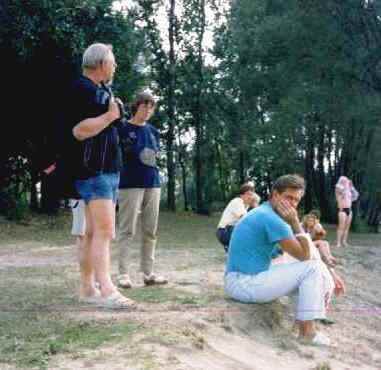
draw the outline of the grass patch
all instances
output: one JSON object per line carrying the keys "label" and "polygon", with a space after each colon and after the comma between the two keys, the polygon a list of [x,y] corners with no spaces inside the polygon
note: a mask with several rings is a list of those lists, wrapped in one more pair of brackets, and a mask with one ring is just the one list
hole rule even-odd
{"label": "grass patch", "polygon": [[164,248],[189,250],[200,249],[209,249],[222,250],[222,246],[220,246],[216,238],[215,233],[219,219],[218,215],[210,217],[197,215],[192,213],[182,213],[160,212],[159,231],[159,244],[167,247]]}
{"label": "grass patch", "polygon": [[19,367],[29,369],[46,369],[50,358],[55,355],[61,353],[79,352],[84,349],[94,349],[107,342],[118,340],[118,342],[127,340],[140,327],[134,323],[106,321],[70,321],[61,315],[44,315],[32,313],[26,314],[22,316],[12,313],[0,315],[0,354],[1,362],[15,364]]}
{"label": "grass patch", "polygon": [[74,295],[76,291],[77,282],[75,279],[77,274],[71,274],[67,267],[28,267],[0,270],[0,289],[2,293],[0,296],[0,309],[3,311],[16,310],[21,312],[26,311],[31,311],[48,310],[57,306],[61,310],[67,307],[72,307],[76,302]]}
{"label": "grass patch", "polygon": [[128,291],[128,297],[138,302],[153,303],[159,304],[162,303],[170,303],[188,305],[198,305],[196,306],[206,305],[209,301],[208,297],[203,297],[189,293],[185,291],[180,290],[166,287],[145,287],[132,289]]}
{"label": "grass patch", "polygon": [[25,369],[46,369],[52,356],[62,353],[79,353],[83,349],[94,349],[103,344],[114,340],[123,341],[137,330],[138,325],[134,323],[107,321],[74,321],[65,316],[65,312],[74,311],[80,309],[75,294],[77,282],[68,267],[31,267],[4,270],[0,270],[0,289],[2,293],[0,297],[0,369],[1,363],[9,363]]}
{"label": "grass patch", "polygon": [[0,216],[0,234],[2,238],[0,247],[5,244],[16,244],[21,241],[45,242],[44,243],[48,242],[49,245],[62,245],[73,244],[74,240],[70,233],[72,219],[71,210],[63,209],[55,216],[50,216],[31,213],[25,220],[18,222],[11,222]]}

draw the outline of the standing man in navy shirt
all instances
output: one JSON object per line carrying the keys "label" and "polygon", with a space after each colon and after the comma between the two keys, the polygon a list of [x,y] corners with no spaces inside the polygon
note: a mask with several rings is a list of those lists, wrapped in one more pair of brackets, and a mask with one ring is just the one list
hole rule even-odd
{"label": "standing man in navy shirt", "polygon": [[[115,208],[118,190],[119,178],[119,173],[122,163],[118,132],[116,125],[120,117],[121,113],[115,100],[101,85],[112,81],[116,68],[115,58],[111,46],[100,43],[96,43],[89,46],[84,52],[82,65],[83,73],[74,83],[68,99],[64,133],[68,136],[65,158],[73,174],[76,189],[85,205],[86,232],[80,254],[80,272],[81,276],[80,297],[82,301],[113,309],[127,309],[131,307],[133,302],[121,294],[111,279],[110,268],[110,244],[115,232]],[[95,285],[96,280],[100,286],[100,292]]]}
{"label": "standing man in navy shirt", "polygon": [[135,235],[138,215],[141,214],[142,236],[141,259],[141,270],[143,274],[144,285],[166,284],[167,280],[163,277],[154,274],[153,270],[157,233],[160,199],[160,180],[157,159],[159,151],[159,131],[147,122],[153,114],[156,106],[155,100],[151,94],[144,92],[137,96],[131,107],[132,118],[123,125],[119,131],[122,145],[123,159],[123,168],[120,179],[119,206],[119,232],[118,237],[119,253],[119,270],[118,285],[123,288],[131,288],[133,284],[128,273],[128,253]]}

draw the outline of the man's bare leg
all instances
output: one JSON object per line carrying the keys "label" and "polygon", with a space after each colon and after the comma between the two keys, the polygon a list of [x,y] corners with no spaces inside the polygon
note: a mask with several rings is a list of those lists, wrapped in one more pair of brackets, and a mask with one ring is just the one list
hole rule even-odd
{"label": "man's bare leg", "polygon": [[110,243],[115,233],[115,206],[111,199],[97,199],[90,202],[88,207],[91,215],[92,227],[92,237],[90,245],[90,249],[92,265],[94,269],[96,282],[99,282],[102,296],[106,297],[118,291],[111,279],[110,270]]}
{"label": "man's bare leg", "polygon": [[90,254],[89,249],[90,244],[87,236],[76,236],[76,242],[78,254],[78,258],[80,269],[80,279],[81,283],[80,290],[80,297],[89,297],[99,294],[99,290],[96,288],[94,271],[92,267]]}
{"label": "man's bare leg", "polygon": [[86,205],[85,209],[86,229],[84,237],[77,237],[78,255],[79,262],[80,268],[80,297],[89,297],[93,296],[97,293],[97,289],[95,287],[95,272],[93,266],[91,254],[91,242],[93,235],[93,225],[90,211],[88,205]]}

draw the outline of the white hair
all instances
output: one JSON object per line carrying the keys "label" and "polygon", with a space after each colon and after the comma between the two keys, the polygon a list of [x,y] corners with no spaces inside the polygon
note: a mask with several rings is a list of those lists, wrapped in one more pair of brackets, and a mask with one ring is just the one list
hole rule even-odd
{"label": "white hair", "polygon": [[102,43],[94,43],[88,47],[85,51],[83,55],[82,64],[82,69],[95,69],[105,61],[110,59],[113,54],[111,45],[107,45]]}

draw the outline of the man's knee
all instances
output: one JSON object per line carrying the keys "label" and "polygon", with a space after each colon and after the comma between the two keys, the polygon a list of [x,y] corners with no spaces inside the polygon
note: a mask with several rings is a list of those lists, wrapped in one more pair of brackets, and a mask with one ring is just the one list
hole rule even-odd
{"label": "man's knee", "polygon": [[88,228],[87,228],[85,232],[85,236],[84,236],[87,240],[91,240],[92,239],[94,234],[92,229]]}
{"label": "man's knee", "polygon": [[94,231],[93,237],[100,237],[104,239],[110,239],[110,240],[114,237],[114,233],[115,234],[113,225],[109,224],[100,224]]}
{"label": "man's knee", "polygon": [[321,260],[315,259],[313,260],[309,260],[302,262],[307,266],[309,274],[313,274],[321,276],[322,272]]}

